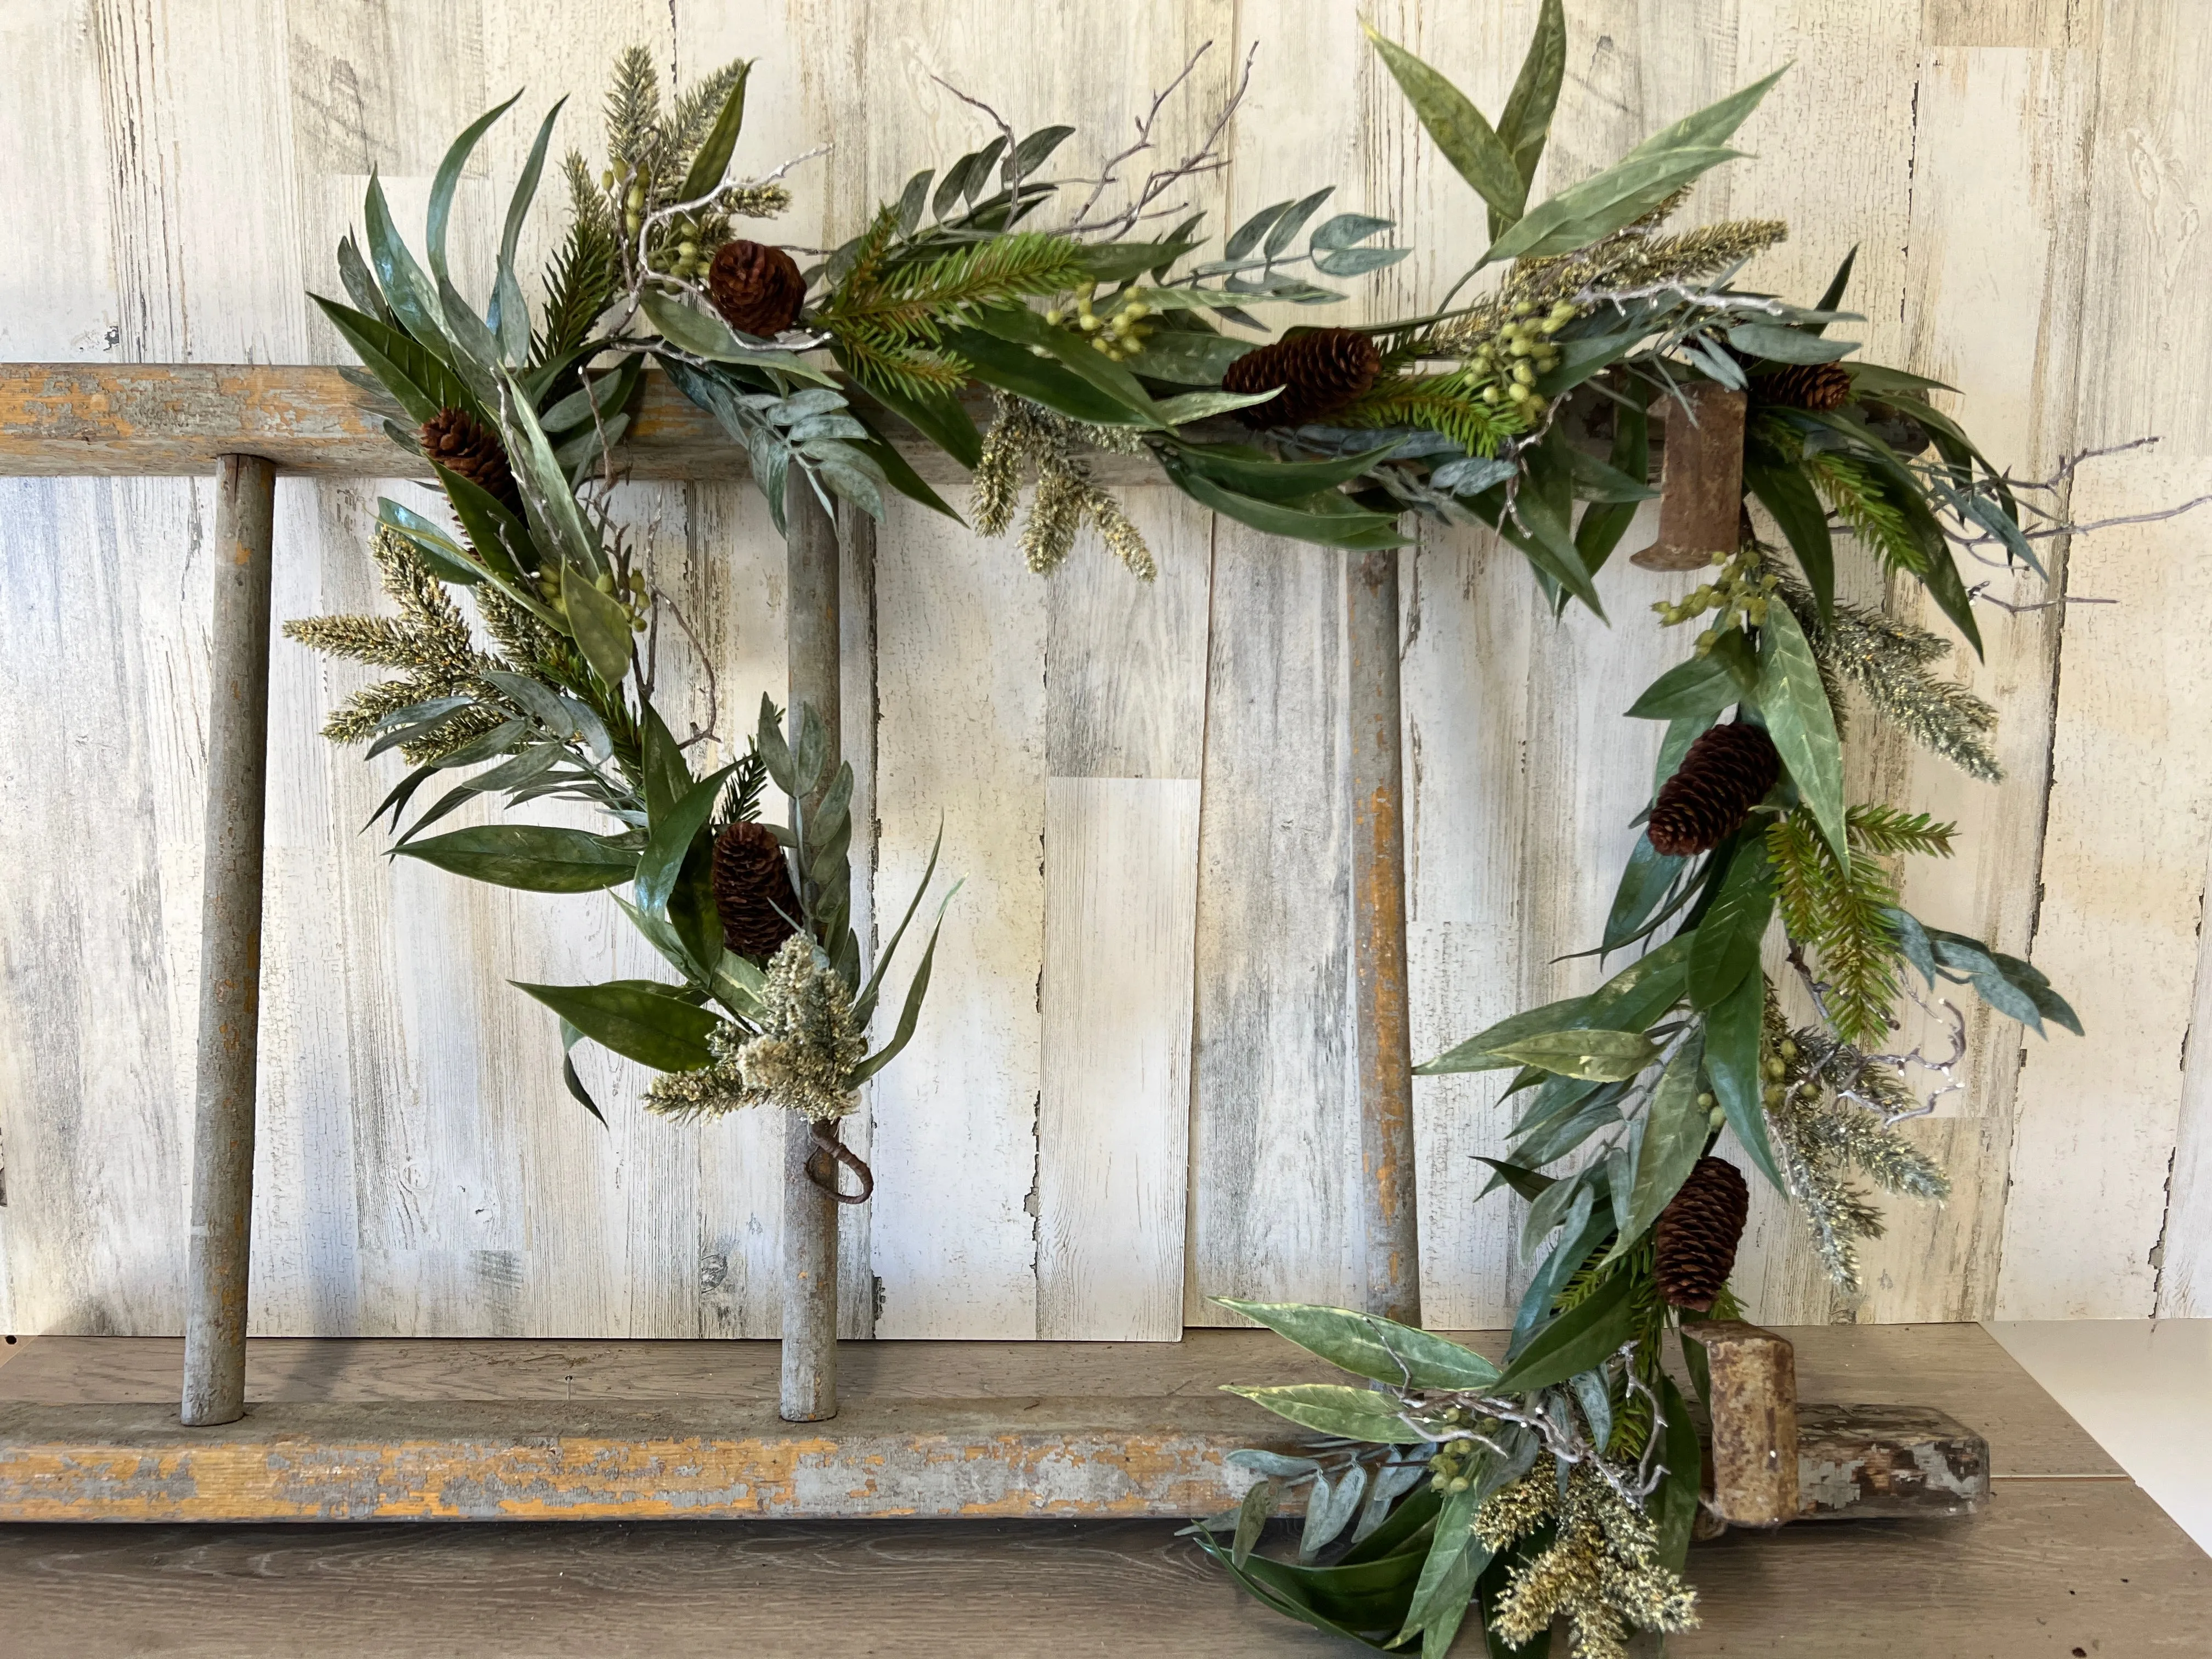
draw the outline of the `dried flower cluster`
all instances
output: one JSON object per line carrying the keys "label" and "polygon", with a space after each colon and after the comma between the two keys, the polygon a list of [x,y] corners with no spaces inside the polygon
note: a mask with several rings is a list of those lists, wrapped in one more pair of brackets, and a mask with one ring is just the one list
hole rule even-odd
{"label": "dried flower cluster", "polygon": [[973,480],[971,508],[978,531],[995,537],[1011,526],[1026,478],[1034,474],[1036,485],[1020,537],[1028,567],[1042,574],[1056,568],[1072,550],[1075,537],[1085,522],[1094,526],[1110,550],[1132,572],[1148,580],[1157,574],[1157,566],[1140,533],[1113,495],[1097,483],[1080,449],[1085,447],[1125,454],[1142,453],[1142,441],[1126,428],[1088,426],[1023,398],[994,393],[998,412],[987,434]]}
{"label": "dried flower cluster", "polygon": [[[400,607],[398,616],[334,616],[287,621],[285,635],[321,653],[402,672],[352,694],[329,718],[322,734],[335,743],[364,742],[396,711],[445,696],[490,695],[481,675],[507,665],[478,649],[466,620],[441,583],[428,571],[408,540],[387,526],[380,526],[370,545],[385,592]],[[479,703],[402,749],[404,758],[416,765],[441,757],[501,723],[498,708]]]}
{"label": "dried flower cluster", "polygon": [[1590,1468],[1579,1465],[1562,1470],[1543,1466],[1483,1503],[1473,1525],[1482,1543],[1495,1555],[1550,1522],[1555,1530],[1550,1545],[1513,1566],[1492,1622],[1493,1632],[1514,1646],[1526,1645],[1561,1615],[1568,1620],[1577,1659],[1627,1659],[1626,1637],[1634,1629],[1675,1632],[1696,1625],[1696,1592],[1659,1560],[1657,1533],[1645,1512]]}
{"label": "dried flower cluster", "polygon": [[811,939],[801,933],[788,939],[770,963],[755,1034],[726,1024],[708,1037],[714,1063],[696,1070],[661,1074],[652,1085],[645,1103],[656,1114],[680,1118],[716,1116],[753,1105],[780,1105],[820,1122],[850,1115],[858,1102],[849,1078],[866,1054],[866,1038],[854,1018],[851,992]]}

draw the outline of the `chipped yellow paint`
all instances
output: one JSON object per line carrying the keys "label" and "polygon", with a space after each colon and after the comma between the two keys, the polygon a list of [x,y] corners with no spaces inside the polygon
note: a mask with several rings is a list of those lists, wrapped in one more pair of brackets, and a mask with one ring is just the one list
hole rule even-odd
{"label": "chipped yellow paint", "polygon": [[[801,1428],[701,1401],[700,1416],[751,1420],[695,1433],[666,1431],[691,1403],[568,1431],[513,1407],[391,1408],[386,1419],[437,1419],[380,1438],[337,1407],[260,1407],[245,1422],[211,1431],[183,1431],[148,1408],[15,1407],[0,1413],[0,1521],[233,1521],[963,1516],[1184,1516],[1213,1512],[1236,1504],[1252,1477],[1225,1462],[1225,1453],[1256,1437],[1216,1411],[1128,1409],[1037,1421],[1033,1401],[1013,1429],[963,1401],[948,1405],[941,1428],[921,1409]],[[1163,1430],[1158,1418],[1180,1414],[1202,1420]]]}

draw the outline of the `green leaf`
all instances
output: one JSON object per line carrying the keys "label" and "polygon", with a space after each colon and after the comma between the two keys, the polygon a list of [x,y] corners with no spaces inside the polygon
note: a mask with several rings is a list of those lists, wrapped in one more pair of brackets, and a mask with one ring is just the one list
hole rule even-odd
{"label": "green leaf", "polygon": [[1657,1381],[1666,1425],[1662,1462],[1667,1476],[1656,1497],[1654,1518],[1659,1534],[1660,1565],[1678,1574],[1685,1565],[1699,1498],[1702,1460],[1700,1437],[1686,1401],[1672,1379],[1662,1372]]}
{"label": "green leaf", "polygon": [[[1847,291],[1858,247],[1856,244],[1844,257],[1815,308],[1821,312],[1833,312],[1839,308]],[[1824,322],[1813,325],[1814,331],[1818,333],[1826,326]]]}
{"label": "green leaf", "polygon": [[890,1042],[856,1067],[848,1081],[855,1088],[887,1066],[907,1046],[917,1027],[920,1013],[931,978],[934,951],[939,938],[945,910],[958,890],[957,883],[944,899],[902,1006],[900,1018]]}
{"label": "green leaf", "polygon": [[1639,835],[1624,871],[1601,936],[1601,951],[1610,951],[1634,937],[1664,899],[1685,863],[1683,857],[1659,854],[1650,844],[1648,836]]}
{"label": "green leaf", "polygon": [[1500,1057],[1561,1075],[1600,1081],[1626,1080],[1637,1075],[1656,1058],[1656,1048],[1640,1032],[1603,1030],[1571,1030],[1529,1036],[1495,1050]]}
{"label": "green leaf", "polygon": [[[1437,1638],[1433,1650],[1440,1656],[1448,1650],[1467,1612],[1482,1570],[1489,1564],[1490,1553],[1473,1535],[1473,1523],[1482,1494],[1474,1487],[1446,1496],[1439,1510],[1431,1543],[1402,1626],[1393,1644],[1402,1644],[1417,1633]],[[1425,1653],[1431,1650],[1425,1639]]]}
{"label": "green leaf", "polygon": [[[1671,1059],[1650,1103],[1636,1160],[1636,1170],[1626,1214],[1607,1260],[1617,1260],[1635,1246],[1689,1176],[1711,1133],[1706,1109],[1699,1105],[1701,1043],[1694,1036]],[[1617,1276],[1625,1281],[1632,1276],[1625,1273]]]}
{"label": "green leaf", "polygon": [[1753,321],[1737,324],[1726,330],[1729,343],[1747,356],[1790,364],[1816,364],[1836,362],[1859,348],[1859,341],[1829,341],[1812,332],[1781,324]]}
{"label": "green leaf", "polygon": [[1179,443],[1176,451],[1181,464],[1229,489],[1258,500],[1284,502],[1302,500],[1340,485],[1365,473],[1400,447],[1395,442],[1335,459],[1310,462],[1289,462],[1277,459],[1252,446]]}
{"label": "green leaf", "polygon": [[1715,1094],[1731,1127],[1748,1156],[1778,1190],[1785,1189],[1768,1137],[1760,1067],[1765,987],[1763,972],[1747,974],[1735,989],[1706,1012],[1705,1025],[1705,1065]]}
{"label": "green leaf", "polygon": [[446,337],[434,286],[414,260],[395,226],[376,173],[373,169],[365,198],[364,221],[369,261],[387,301],[402,327],[421,345],[444,359],[452,350]]}
{"label": "green leaf", "polygon": [[1389,1395],[1346,1385],[1310,1383],[1270,1387],[1224,1386],[1224,1391],[1242,1396],[1287,1419],[1324,1433],[1369,1443],[1408,1444],[1421,1443],[1423,1437],[1407,1424],[1395,1401]]}
{"label": "green leaf", "polygon": [[1770,604],[1763,628],[1759,703],[1768,732],[1790,777],[1840,861],[1848,866],[1842,751],[1832,711],[1808,641],[1787,606]]}
{"label": "green leaf", "polygon": [[447,277],[447,240],[451,208],[465,163],[481,137],[521,97],[520,92],[480,117],[462,131],[449,148],[434,174],[428,201],[426,231],[426,248],[432,273],[441,281]]}
{"label": "green leaf", "polygon": [[1070,374],[1086,382],[1120,407],[1119,422],[1158,427],[1165,424],[1144,386],[1131,370],[1093,349],[1087,337],[1047,325],[1039,314],[1021,305],[986,307],[976,313],[975,329],[1002,343],[1048,353]]}
{"label": "green leaf", "polygon": [[[1626,713],[1626,718],[1673,721],[1688,718],[1713,716],[1745,699],[1749,689],[1738,678],[1743,659],[1717,648],[1676,665],[1653,681]],[[1723,636],[1741,640],[1740,634]]]}
{"label": "green leaf", "polygon": [[397,327],[319,295],[309,295],[362,362],[415,422],[427,422],[446,407],[460,407],[476,413],[480,409],[476,397],[441,359]]}
{"label": "green leaf", "polygon": [[747,345],[718,317],[711,316],[673,296],[649,288],[641,295],[640,303],[648,322],[668,345],[693,357],[715,362],[757,363],[771,354]]}
{"label": "green leaf", "polygon": [[1504,232],[1486,252],[1478,264],[1574,252],[1634,222],[1712,167],[1741,155],[1742,152],[1722,147],[1686,146],[1631,157],[1542,203]]}
{"label": "green leaf", "polygon": [[557,893],[578,893],[602,890],[631,879],[637,855],[582,830],[542,826],[504,824],[470,828],[404,845],[398,853],[477,881],[528,890]]}
{"label": "green leaf", "polygon": [[1210,391],[1183,394],[1156,403],[1153,407],[1155,416],[1164,428],[1192,423],[1237,410],[1267,403],[1278,398],[1281,388],[1270,388],[1264,392],[1249,393]]}
{"label": "green leaf", "polygon": [[557,986],[509,981],[549,1007],[589,1037],[619,1054],[664,1073],[695,1070],[711,1064],[714,1057],[706,1038],[723,1023],[714,1015],[683,1000],[677,988],[644,981],[617,981],[599,985]]}
{"label": "green leaf", "polygon": [[1329,496],[1319,493],[1302,506],[1264,501],[1225,489],[1183,465],[1172,452],[1163,459],[1171,481],[1200,505],[1266,533],[1356,550],[1375,550],[1411,544],[1397,532],[1395,516],[1358,510],[1316,510]]}
{"label": "green leaf", "polygon": [[510,196],[501,241],[492,303],[489,319],[510,362],[522,362],[529,354],[531,329],[527,307],[514,272],[514,261],[522,230],[538,185],[552,131],[566,100],[565,96],[553,105],[542,121],[523,169]]}
{"label": "green leaf", "polygon": [[1571,998],[1516,1014],[1487,1028],[1438,1056],[1415,1067],[1415,1075],[1441,1075],[1512,1068],[1519,1063],[1502,1056],[1498,1049],[1537,1034],[1569,1030],[1586,1010],[1589,998]]}
{"label": "green leaf", "polygon": [[1520,1196],[1532,1200],[1555,1185],[1555,1179],[1539,1171],[1508,1162],[1478,1155],[1477,1160],[1489,1165],[1494,1172],[1492,1181],[1485,1186],[1481,1196],[1500,1186],[1509,1187]]}
{"label": "green leaf", "polygon": [[1252,1319],[1347,1371],[1392,1385],[1421,1389],[1458,1389],[1486,1388],[1496,1379],[1498,1368],[1480,1355],[1441,1336],[1376,1316],[1325,1306],[1292,1303],[1269,1304],[1214,1297],[1216,1304]]}
{"label": "green leaf", "polygon": [[1588,1297],[1539,1330],[1501,1374],[1491,1392],[1502,1395],[1530,1393],[1557,1383],[1602,1363],[1634,1334],[1635,1316],[1632,1275],[1614,1273]]}
{"label": "green leaf", "polygon": [[1145,342],[1134,365],[1138,373],[1147,379],[1182,385],[1218,386],[1231,364],[1255,349],[1254,343],[1212,332],[1176,329],[1160,331]]}
{"label": "green leaf", "polygon": [[746,86],[751,65],[750,61],[738,64],[737,76],[709,133],[701,145],[674,199],[680,201],[695,201],[718,189],[726,173],[743,125]]}
{"label": "green leaf", "polygon": [[583,1039],[583,1033],[566,1020],[562,1020],[560,1025],[562,1044],[562,1071],[564,1085],[574,1099],[582,1105],[604,1127],[607,1127],[605,1115],[584,1085],[574,1066],[572,1051],[576,1043]]}
{"label": "green leaf", "polygon": [[1711,1011],[1757,969],[1762,940],[1772,916],[1776,878],[1762,838],[1753,836],[1738,843],[1716,898],[1700,920],[1692,938],[1687,963],[1686,987],[1693,1008]]}
{"label": "green leaf", "polygon": [[638,860],[633,887],[636,903],[648,915],[665,915],[670,896],[694,840],[712,816],[722,786],[738,769],[734,763],[691,787],[662,817],[652,823],[650,841]]}
{"label": "green leaf", "polygon": [[[1534,33],[1497,128],[1499,142],[1512,157],[1525,191],[1531,181],[1545,147],[1564,77],[1567,40],[1562,0],[1543,0]],[[1493,224],[1491,234],[1494,237],[1504,226]]]}
{"label": "green leaf", "polygon": [[1527,182],[1510,150],[1473,104],[1452,82],[1417,57],[1363,22],[1367,36],[1392,73],[1423,125],[1452,166],[1507,225],[1519,217],[1526,200]]}
{"label": "green leaf", "polygon": [[1237,1523],[1232,1543],[1232,1559],[1237,1565],[1242,1566],[1255,1547],[1273,1506],[1273,1487],[1272,1481],[1261,1480],[1248,1490],[1239,1509]]}
{"label": "green leaf", "polygon": [[599,592],[590,574],[572,561],[562,566],[562,599],[574,637],[594,673],[609,687],[619,686],[628,671],[634,645],[629,611],[613,596]]}
{"label": "green leaf", "polygon": [[[872,385],[870,391],[882,404],[963,467],[972,471],[981,461],[981,436],[956,392],[948,389],[933,391],[927,398],[913,396],[895,388]],[[837,359],[850,374],[851,366],[841,351]]]}
{"label": "green leaf", "polygon": [[968,363],[978,380],[1080,421],[1095,424],[1151,426],[1153,420],[1072,373],[1056,359],[1038,358],[1027,348],[973,327],[946,331],[946,344]]}
{"label": "green leaf", "polygon": [[459,585],[474,585],[482,581],[485,574],[445,532],[431,521],[389,497],[379,498],[378,519],[404,536],[426,566],[441,580]]}
{"label": "green leaf", "polygon": [[1645,139],[1628,154],[1631,158],[1668,153],[1686,148],[1723,143],[1732,136],[1790,66],[1786,65]]}
{"label": "green leaf", "polygon": [[1775,519],[1788,540],[1813,592],[1823,621],[1833,618],[1834,565],[1832,537],[1826,511],[1806,476],[1795,466],[1765,466],[1747,463],[1744,471],[1745,485]]}

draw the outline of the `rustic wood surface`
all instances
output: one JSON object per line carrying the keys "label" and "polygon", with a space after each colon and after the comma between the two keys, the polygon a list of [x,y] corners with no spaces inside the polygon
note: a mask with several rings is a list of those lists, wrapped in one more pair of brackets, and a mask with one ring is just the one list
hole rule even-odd
{"label": "rustic wood surface", "polygon": [[[841,1328],[915,1337],[1148,1337],[1221,1319],[1218,1295],[1352,1296],[1357,1164],[1349,1039],[1340,592],[1309,550],[1213,525],[1165,489],[1137,489],[1130,507],[1161,554],[1162,579],[1124,584],[1094,544],[1050,580],[919,511],[893,513],[865,603],[848,606],[848,722],[873,745],[857,864],[878,904],[904,899],[939,816],[962,893],[916,1045],[873,1089],[855,1143],[885,1176],[860,1217],[847,1217]],[[335,289],[331,254],[373,165],[402,223],[419,223],[429,177],[451,133],[526,82],[531,106],[574,93],[563,140],[595,144],[588,112],[611,52],[633,38],[689,76],[741,52],[761,63],[743,157],[771,163],[834,137],[836,151],[794,178],[799,205],[778,234],[814,244],[986,134],[942,72],[1010,112],[1085,124],[1078,146],[1120,131],[1139,88],[1164,81],[1201,40],[1206,89],[1262,46],[1232,165],[1199,192],[1231,220],[1331,179],[1334,208],[1395,215],[1418,250],[1330,319],[1401,312],[1431,298],[1473,253],[1481,218],[1361,43],[1350,0],[1038,8],[802,0],[773,12],[606,0],[563,9],[560,28],[513,0],[87,0],[0,19],[11,75],[40,95],[0,100],[0,194],[23,255],[9,264],[0,359],[32,364],[218,366],[343,361],[302,294]],[[2202,488],[2202,328],[2191,253],[2208,137],[2190,118],[2212,19],[2183,0],[1582,0],[1547,179],[1586,175],[1656,126],[1787,60],[1796,65],[1684,221],[1776,211],[1793,240],[1754,267],[1759,285],[1809,298],[1860,245],[1853,298],[1869,354],[1942,377],[1979,437],[2025,476],[2081,446],[2166,434],[2161,453],[2090,464],[2076,510],[2134,511]],[[696,1337],[776,1328],[774,1125],[677,1127],[643,1119],[636,1068],[588,1059],[612,1129],[602,1133],[566,1100],[551,1028],[501,982],[651,971],[646,953],[599,900],[543,900],[386,866],[355,831],[391,781],[315,735],[332,704],[363,682],[278,641],[254,1328],[266,1333]],[[2189,525],[2113,531],[2050,552],[2070,592],[2114,605],[2009,614],[1984,607],[1988,661],[1960,665],[2002,708],[2007,783],[1990,788],[1885,738],[1854,754],[1854,795],[1894,794],[1962,823],[1960,855],[1917,866],[1905,898],[1931,921],[2033,951],[2093,1022],[2089,1042],[1970,1014],[1966,1088],[1910,1133],[1948,1161],[1951,1201],[1893,1206],[1855,1303],[1836,1297],[1762,1194],[1739,1272],[1755,1319],[2204,1313],[2212,1282],[2212,1072],[2184,1051],[2197,995],[2195,927],[2211,845],[2200,668],[2184,647],[2203,631]],[[15,600],[0,741],[0,1326],[15,1332],[168,1334],[178,1329],[207,698],[208,479],[0,479],[0,562]],[[1617,717],[1684,646],[1644,608],[1694,577],[1605,578],[1612,628],[1553,623],[1517,556],[1482,538],[1426,533],[1403,561],[1410,952],[1418,1058],[1525,1001],[1581,990],[1657,732]],[[693,625],[663,628],[661,684],[682,720],[708,723],[705,663],[725,746],[783,678],[781,553],[750,486],[650,481],[625,487],[655,577]],[[1432,1322],[1486,1325],[1508,1318],[1527,1269],[1516,1257],[1516,1202],[1475,1194],[1503,1128],[1495,1079],[1430,1079],[1416,1090],[1425,1309]],[[279,483],[279,616],[377,604],[363,548],[379,489],[421,503],[418,486],[297,477]],[[1455,8],[1389,0],[1372,21],[1453,75],[1486,110],[1502,102],[1535,0]],[[456,276],[477,292],[492,222],[530,137],[513,117],[488,137],[459,193]],[[1111,982],[1188,954],[1188,991]],[[1984,571],[1995,599],[2033,603],[2034,581]],[[554,225],[538,216],[522,254],[533,269]],[[1118,909],[1126,933],[1095,935],[1087,919]],[[1880,591],[1848,555],[1844,589]]]}
{"label": "rustic wood surface", "polygon": [[[824,1656],[1211,1656],[1346,1655],[1347,1645],[1283,1620],[1243,1595],[1167,1522],[677,1523],[478,1526],[394,1525],[318,1528],[0,1527],[0,1651],[51,1659],[115,1659],[144,1653],[242,1659],[299,1652],[410,1659],[468,1653],[597,1656],[624,1650],[649,1629],[655,1652],[676,1656],[797,1650]],[[1839,1659],[2063,1659],[2070,1654],[2197,1656],[2212,1618],[2212,1563],[2146,1497],[2126,1481],[2004,1481],[1988,1512],[1965,1522],[1863,1522],[1730,1534],[1691,1554],[1704,1626],[1669,1641],[1680,1656],[1818,1654]]]}

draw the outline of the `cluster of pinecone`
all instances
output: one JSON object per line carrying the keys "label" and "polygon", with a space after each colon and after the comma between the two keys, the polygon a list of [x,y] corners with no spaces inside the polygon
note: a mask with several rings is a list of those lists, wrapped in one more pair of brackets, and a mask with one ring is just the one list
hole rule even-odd
{"label": "cluster of pinecone", "polygon": [[1708,1313],[1729,1277],[1747,1216],[1748,1188],[1741,1172],[1725,1160],[1701,1156],[1689,1176],[1659,1216],[1654,1226],[1655,1275],[1661,1295],[1669,1305]]}
{"label": "cluster of pinecone", "polygon": [[1686,856],[1711,850],[1730,836],[1774,787],[1781,774],[1781,759],[1765,730],[1756,726],[1739,723],[1714,726],[1692,744],[1677,770],[1659,792],[1648,821],[1647,835],[1654,851],[1671,856]]}
{"label": "cluster of pinecone", "polygon": [[757,338],[771,339],[796,324],[803,306],[806,284],[795,261],[783,249],[743,240],[734,240],[722,245],[714,255],[706,275],[707,293],[716,311],[732,329]]}
{"label": "cluster of pinecone", "polygon": [[1314,329],[1256,349],[1233,361],[1223,376],[1224,390],[1246,395],[1280,388],[1277,398],[1237,411],[1239,421],[1254,428],[1295,427],[1317,421],[1365,394],[1374,385],[1382,367],[1378,350],[1370,337],[1351,329]]}
{"label": "cluster of pinecone", "polygon": [[1789,365],[1749,380],[1751,398],[1755,404],[1819,412],[1832,411],[1852,401],[1854,394],[1852,379],[1842,364],[1830,363]]}
{"label": "cluster of pinecone", "polygon": [[520,520],[525,512],[507,454],[497,434],[465,409],[447,407],[422,424],[417,435],[424,456],[452,473],[476,485],[506,506]]}
{"label": "cluster of pinecone", "polygon": [[712,859],[712,890],[726,948],[760,964],[767,963],[794,933],[799,905],[790,879],[785,851],[772,830],[759,822],[744,821],[730,824],[714,838]]}

